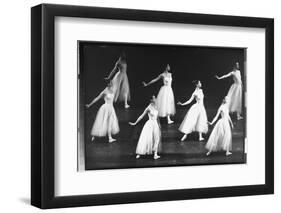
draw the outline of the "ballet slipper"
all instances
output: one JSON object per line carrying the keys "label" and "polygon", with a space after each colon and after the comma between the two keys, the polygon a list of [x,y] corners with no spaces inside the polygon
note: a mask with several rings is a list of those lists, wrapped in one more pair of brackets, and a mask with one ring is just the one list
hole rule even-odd
{"label": "ballet slipper", "polygon": [[160,156],[158,155],[154,155],[154,158],[155,160],[160,158]]}
{"label": "ballet slipper", "polygon": [[95,137],[93,136],[92,135],[91,141],[94,141]]}
{"label": "ballet slipper", "polygon": [[110,138],[109,141],[109,143],[115,142],[117,140],[113,138]]}
{"label": "ballet slipper", "polygon": [[126,110],[128,108],[130,108],[130,105],[126,104],[125,105]]}
{"label": "ballet slipper", "polygon": [[228,156],[232,154],[231,152],[227,151],[226,154],[226,156]]}
{"label": "ballet slipper", "polygon": [[136,159],[139,159],[140,157],[140,155],[136,155]]}
{"label": "ballet slipper", "polygon": [[206,140],[202,137],[198,139],[200,140],[198,141],[202,141]]}
{"label": "ballet slipper", "polygon": [[205,154],[208,156],[211,154],[211,151],[210,151]]}
{"label": "ballet slipper", "polygon": [[181,139],[181,141],[184,141],[186,139],[187,135],[184,135]]}
{"label": "ballet slipper", "polygon": [[168,124],[170,124],[174,123],[174,121],[170,120],[169,119]]}
{"label": "ballet slipper", "polygon": [[237,116],[237,120],[242,120],[244,118],[241,116]]}

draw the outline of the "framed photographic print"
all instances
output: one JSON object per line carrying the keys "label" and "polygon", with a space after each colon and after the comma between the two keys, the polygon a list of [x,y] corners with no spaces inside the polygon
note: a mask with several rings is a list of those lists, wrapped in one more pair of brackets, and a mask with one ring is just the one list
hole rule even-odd
{"label": "framed photographic print", "polygon": [[31,197],[31,204],[41,208],[51,208],[189,199],[266,194],[274,193],[274,185],[274,23],[273,19],[169,12],[42,4],[31,8],[32,64],[31,68],[32,84]]}

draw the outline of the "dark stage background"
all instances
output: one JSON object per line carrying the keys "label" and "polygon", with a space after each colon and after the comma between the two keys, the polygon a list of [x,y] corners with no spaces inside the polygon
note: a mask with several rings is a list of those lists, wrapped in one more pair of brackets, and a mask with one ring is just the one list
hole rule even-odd
{"label": "dark stage background", "polygon": [[[239,61],[243,84],[245,88],[245,77],[244,60],[246,57],[246,50],[242,48],[202,47],[198,46],[181,46],[159,45],[112,43],[88,42],[80,41],[79,44],[79,87],[80,117],[84,131],[86,169],[102,168],[129,167],[136,167],[125,164],[114,166],[113,164],[110,166],[99,164],[99,166],[89,166],[91,159],[99,162],[98,158],[93,159],[95,154],[100,147],[94,147],[90,141],[90,133],[97,111],[104,101],[102,99],[89,109],[83,107],[100,93],[106,86],[105,79],[113,68],[120,55],[124,53],[127,59],[127,74],[129,79],[131,94],[130,109],[124,110],[124,103],[115,104],[115,106],[121,129],[121,133],[116,137],[120,139],[117,143],[123,143],[120,140],[137,140],[142,127],[147,118],[135,128],[128,125],[128,121],[134,121],[148,104],[152,95],[157,96],[159,89],[163,85],[162,80],[145,88],[142,85],[142,81],[148,82],[162,73],[168,63],[170,64],[173,80],[172,85],[176,102],[189,99],[195,87],[192,80],[201,80],[205,97],[204,103],[207,111],[209,120],[212,119],[223,98],[227,93],[232,83],[232,78],[220,80],[215,79],[215,75],[222,75],[231,71],[235,63]],[[177,113],[174,118],[176,125],[182,121],[183,117],[192,104],[188,106],[182,107],[177,106]],[[101,139],[102,146],[107,146],[107,138]],[[240,128],[244,136],[244,122],[242,122]],[[133,147],[129,153],[133,156],[135,147]],[[181,132],[174,132],[178,138]],[[122,153],[120,146],[118,152]],[[174,126],[176,130],[179,126]],[[105,154],[110,156],[110,152]],[[241,148],[244,149],[243,143]]]}

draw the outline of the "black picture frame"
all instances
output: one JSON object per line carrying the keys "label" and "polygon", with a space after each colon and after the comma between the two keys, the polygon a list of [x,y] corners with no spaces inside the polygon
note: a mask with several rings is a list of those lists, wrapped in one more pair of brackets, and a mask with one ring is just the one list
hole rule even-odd
{"label": "black picture frame", "polygon": [[[270,18],[264,18],[216,15],[139,10],[78,6],[74,6],[47,4],[42,4],[31,8],[31,204],[43,209],[54,208],[130,203],[206,198],[270,194],[274,193],[274,20]],[[231,186],[208,188],[153,191],[122,193],[64,196],[56,197],[54,193],[55,187],[54,153],[55,148],[54,141],[55,104],[54,71],[54,52],[55,48],[54,39],[54,21],[57,16],[69,17],[92,18],[96,18],[116,20],[126,20],[150,22],[175,23],[243,27],[260,28],[264,28],[266,33],[265,63],[265,116],[265,184],[257,185],[235,186]]]}

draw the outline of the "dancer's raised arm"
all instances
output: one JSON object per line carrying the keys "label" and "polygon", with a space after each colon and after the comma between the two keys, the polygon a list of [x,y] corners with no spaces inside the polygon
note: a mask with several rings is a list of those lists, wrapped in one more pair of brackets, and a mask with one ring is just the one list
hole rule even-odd
{"label": "dancer's raised arm", "polygon": [[147,114],[149,109],[148,110],[148,106],[144,111],[138,118],[135,122],[129,122],[129,124],[133,126],[137,124],[138,122],[142,120],[145,115]]}
{"label": "dancer's raised arm", "polygon": [[207,122],[211,125],[213,125],[215,123],[219,116],[221,111],[221,108],[219,108],[216,115],[212,121],[213,122]]}
{"label": "dancer's raised arm", "polygon": [[108,76],[108,77],[105,78],[105,80],[109,80],[119,69],[119,66],[118,68],[120,61],[120,57],[115,64],[114,68],[113,68]]}
{"label": "dancer's raised arm", "polygon": [[217,75],[214,77],[217,78],[219,80],[230,77],[231,75],[232,77],[233,72],[231,72],[227,74],[220,77]]}
{"label": "dancer's raised arm", "polygon": [[148,83],[142,82],[144,86],[145,87],[150,85],[151,84],[156,82],[162,78],[162,74],[160,74],[160,75],[152,80]]}
{"label": "dancer's raised arm", "polygon": [[188,100],[184,103],[178,102],[177,104],[182,106],[187,105],[193,101],[194,99],[194,95],[195,97],[194,93],[193,93],[189,100]]}
{"label": "dancer's raised arm", "polygon": [[100,99],[102,98],[105,92],[105,91],[104,89],[101,93],[88,104],[86,104],[86,107],[89,108],[90,107]]}

